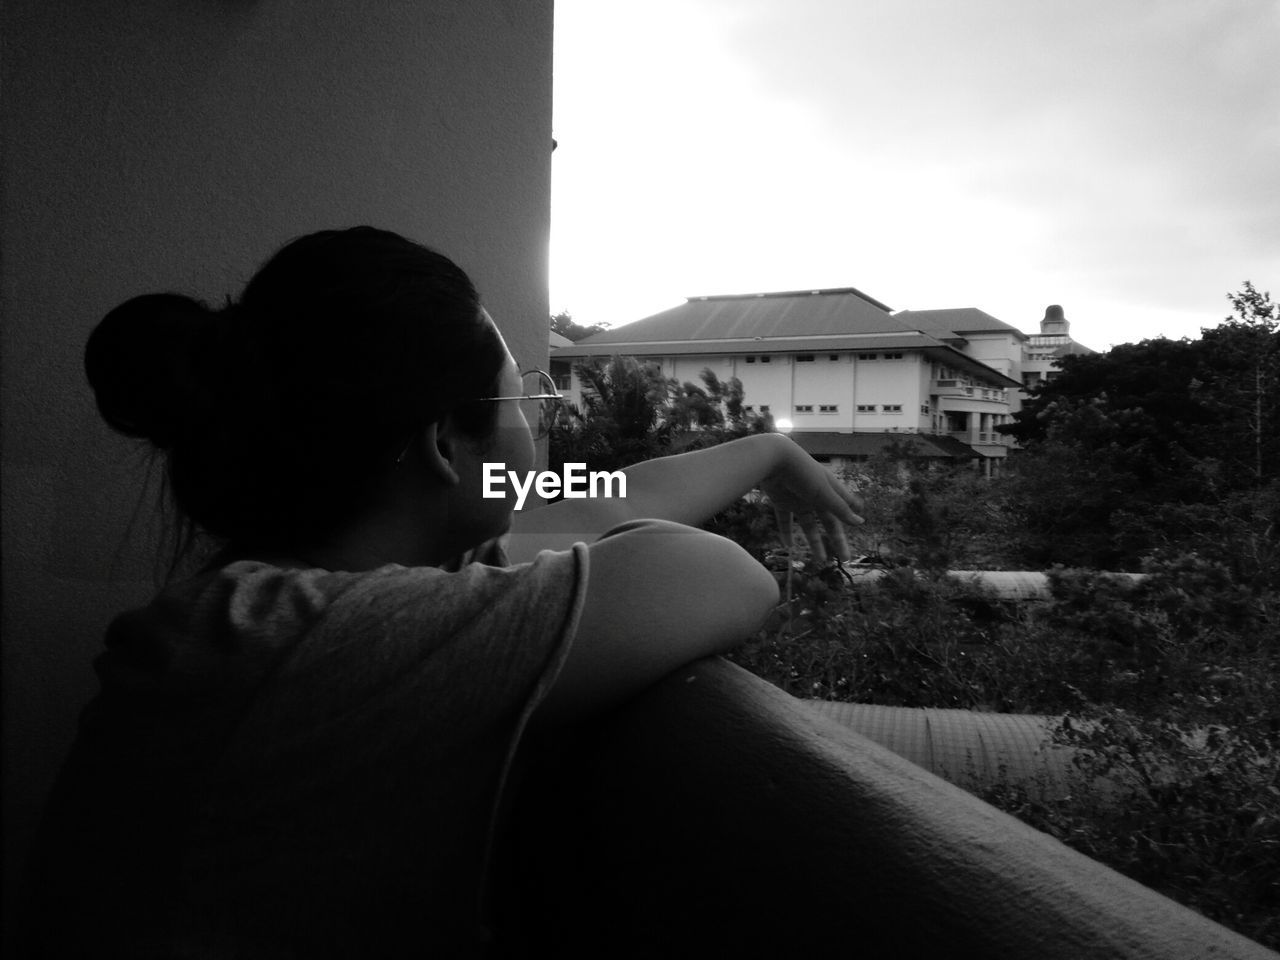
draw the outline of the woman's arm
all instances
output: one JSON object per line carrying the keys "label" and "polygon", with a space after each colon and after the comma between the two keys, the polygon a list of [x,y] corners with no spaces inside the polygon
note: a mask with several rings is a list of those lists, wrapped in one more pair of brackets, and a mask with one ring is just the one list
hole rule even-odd
{"label": "woman's arm", "polygon": [[797,515],[818,559],[825,559],[824,532],[837,556],[848,558],[842,523],[860,524],[861,499],[790,439],[780,434],[759,434],[698,451],[642,462],[626,469],[626,498],[565,500],[532,510],[515,513],[508,551],[514,563],[533,558],[540,549],[564,549],[578,541],[590,542],[614,526],[634,519],[651,518],[693,525],[704,521],[756,487],[761,487],[777,509],[784,536],[789,537],[789,515]]}
{"label": "woman's arm", "polygon": [[727,539],[693,528],[663,521],[643,520],[625,525],[588,546],[588,568],[585,597],[575,637],[558,678],[534,718],[540,724],[570,721],[623,701],[685,663],[731,649],[753,633],[778,601],[778,588],[773,576],[742,549]]}

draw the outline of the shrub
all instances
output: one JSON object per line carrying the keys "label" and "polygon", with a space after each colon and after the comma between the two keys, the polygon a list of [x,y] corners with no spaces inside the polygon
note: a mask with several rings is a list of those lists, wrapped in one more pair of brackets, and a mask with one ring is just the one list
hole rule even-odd
{"label": "shrub", "polygon": [[1075,762],[1084,775],[1083,783],[1108,783],[1106,790],[1078,786],[1070,796],[1036,795],[1022,786],[997,783],[983,793],[984,798],[1080,851],[1267,946],[1280,946],[1280,749],[1264,728],[1189,727],[1112,707],[1092,709],[1059,727],[1054,740],[1076,748]]}

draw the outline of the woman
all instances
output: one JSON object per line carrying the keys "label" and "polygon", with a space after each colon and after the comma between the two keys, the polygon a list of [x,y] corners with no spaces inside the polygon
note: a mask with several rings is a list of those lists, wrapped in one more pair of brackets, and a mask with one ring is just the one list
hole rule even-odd
{"label": "woman", "polygon": [[571,500],[515,514],[512,501],[483,496],[483,464],[500,462],[521,474],[534,465],[533,439],[516,398],[523,393],[516,365],[466,275],[446,258],[392,233],[365,227],[312,234],[288,244],[220,311],[172,294],[135,298],[110,313],[89,338],[85,366],[107,423],[164,451],[171,494],[190,528],[225,544],[213,563],[113,622],[97,666],[103,688],[83,716],[79,737],[51,801],[35,870],[34,935],[48,955],[351,957],[475,953],[485,939],[478,913],[494,814],[508,767],[525,729],[571,722],[625,699],[685,662],[728,649],[754,631],[778,599],[774,579],[734,543],[691,527],[759,485],[783,513],[799,513],[815,553],[848,556],[840,524],[857,522],[855,497],[785,437],[764,435],[632,467],[625,499]]}

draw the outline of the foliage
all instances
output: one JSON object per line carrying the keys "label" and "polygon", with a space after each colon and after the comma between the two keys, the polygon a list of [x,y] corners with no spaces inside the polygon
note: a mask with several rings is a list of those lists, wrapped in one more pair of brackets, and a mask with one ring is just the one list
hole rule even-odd
{"label": "foliage", "polygon": [[[1155,339],[1117,347],[1107,353],[1063,358],[1061,374],[1038,387],[1005,431],[1027,447],[1014,458],[1015,474],[1022,477],[1015,500],[1023,505],[1028,554],[1041,560],[1047,548],[1060,550],[1059,560],[1105,566],[1133,563],[1156,544],[1133,536],[1141,529],[1155,532],[1154,515],[1168,505],[1216,505],[1236,493],[1267,484],[1280,475],[1280,309],[1247,281],[1239,293],[1229,295],[1234,315],[1196,340]],[[1107,537],[1120,512],[1140,519],[1130,526],[1128,543]]]}
{"label": "foliage", "polygon": [[[1007,429],[1025,446],[1010,458],[1005,499],[1016,515],[1014,547],[1023,564],[1034,567],[1052,564],[1135,570],[1153,553],[1239,549],[1257,569],[1262,559],[1276,557],[1275,490],[1280,477],[1280,309],[1247,281],[1240,292],[1229,295],[1234,315],[1196,340],[1151,340],[1119,346],[1108,353],[1064,358],[1060,375],[1037,388]],[[1203,524],[1207,517],[1224,517],[1230,536],[1205,538]]]}
{"label": "foliage", "polygon": [[965,465],[954,466],[919,457],[907,438],[843,474],[843,479],[859,490],[866,503],[864,525],[848,531],[855,553],[872,555],[891,565],[908,565],[930,569],[1008,569],[1015,555],[1008,547],[1010,509],[1005,488]]}
{"label": "foliage", "polygon": [[551,431],[549,460],[554,470],[566,462],[584,462],[593,470],[613,470],[655,457],[721,443],[729,439],[772,429],[772,419],[744,412],[742,383],[735,377],[721,382],[709,368],[702,371],[702,386],[664,378],[657,363],[616,356],[606,360],[585,361],[575,369],[584,388],[582,409],[568,405]]}
{"label": "foliage", "polygon": [[1083,852],[1267,945],[1280,944],[1280,588],[1256,589],[1237,580],[1228,566],[1193,554],[1149,563],[1146,580],[1115,579],[1090,571],[1054,571],[1051,601],[1008,606],[938,574],[897,567],[856,586],[830,569],[782,569],[777,574],[789,597],[762,631],[730,657],[797,696],[907,706],[928,706],[1058,715],[1064,718],[1055,739],[1076,749],[1082,784],[1067,796],[1001,780],[987,786],[983,797]]}
{"label": "foliage", "polygon": [[[924,561],[932,559],[970,567],[980,555],[997,568],[1010,567],[997,546],[963,530],[1005,518],[999,536],[1016,533],[1022,517],[1010,508],[1011,483],[966,483],[966,474],[927,470],[909,459],[882,458],[864,465],[857,475],[886,560],[877,578],[802,565],[788,554],[774,562],[787,598],[760,632],[730,657],[797,696],[873,703],[1062,715],[1057,740],[1074,748],[1087,784],[1065,796],[1002,780],[987,786],[984,798],[1106,864],[1269,946],[1280,946],[1280,574],[1275,533],[1280,510],[1280,483],[1237,492],[1216,504],[1190,504],[1140,565],[1145,579],[1116,578],[1088,569],[1051,571],[1052,601],[1008,605],[945,576]],[[1118,523],[1139,522],[1138,514],[1119,513]]]}
{"label": "foliage", "polygon": [[671,428],[660,419],[660,412],[667,402],[668,385],[656,363],[643,363],[631,357],[614,357],[609,360],[579,364],[577,373],[584,386],[582,409],[567,405],[551,430],[549,459],[552,469],[559,469],[565,462],[583,462],[592,470],[614,470],[671,452]]}
{"label": "foliage", "polygon": [[997,782],[984,791],[984,798],[1088,855],[1266,945],[1280,946],[1280,743],[1263,728],[1194,727],[1121,709],[1096,707],[1059,726],[1055,741],[1076,748],[1076,763],[1087,783],[1109,783],[1109,792],[1080,789],[1065,798],[1035,794],[1024,785]]}
{"label": "foliage", "polygon": [[[1240,292],[1228,295],[1235,313],[1216,329],[1204,331],[1202,343],[1204,358],[1199,375],[1191,385],[1192,392],[1217,417],[1217,428],[1228,436],[1242,438],[1239,445],[1222,448],[1220,456],[1225,483],[1247,479],[1262,481],[1280,472],[1280,307],[1271,302],[1269,293],[1259,293],[1248,280]],[[1213,438],[1201,437],[1200,442],[1211,448]]]}
{"label": "foliage", "polygon": [[568,311],[563,311],[550,317],[550,330],[576,342],[590,336],[608,329],[610,325],[601,323],[586,325],[576,323]]}

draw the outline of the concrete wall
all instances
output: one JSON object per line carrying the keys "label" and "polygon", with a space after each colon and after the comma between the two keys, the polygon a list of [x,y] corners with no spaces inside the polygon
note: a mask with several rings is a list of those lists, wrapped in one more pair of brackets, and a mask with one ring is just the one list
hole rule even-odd
{"label": "concrete wall", "polygon": [[641,957],[891,957],[897,960],[960,958],[979,960],[1277,960],[1277,955],[1074,851],[846,728],[723,660],[709,660],[686,666],[581,734],[580,741],[547,750],[516,794],[513,827],[504,846],[507,919],[531,956],[586,956]]}
{"label": "concrete wall", "polygon": [[663,363],[664,375],[675,378],[682,383],[689,382],[700,388],[704,388],[702,377],[702,371],[709,368],[720,380],[727,380],[734,375],[732,361],[728,357],[711,355],[690,357],[682,356],[673,357]]}
{"label": "concrete wall", "polygon": [[742,382],[744,390],[744,402],[759,411],[761,406],[769,406],[771,415],[776,419],[781,418],[794,419],[791,409],[792,383],[792,366],[786,362],[786,355],[771,355],[769,364],[762,363],[758,354],[755,362],[748,364],[743,356],[734,358],[734,375]]}
{"label": "concrete wall", "polygon": [[[886,351],[874,351],[875,360],[857,356],[864,351],[814,351],[812,361],[797,361],[795,352],[752,355],[754,362],[747,362],[747,355],[702,354],[661,357],[633,354],[641,360],[660,360],[664,376],[701,385],[701,370],[709,368],[724,380],[734,375],[743,383],[745,403],[757,411],[765,404],[776,419],[789,418],[797,432],[944,432],[946,424],[941,409],[971,409],[963,406],[940,407],[931,400],[931,383],[945,368],[910,350],[888,352],[901,354],[899,359],[884,359]],[[985,389],[1001,399],[979,402],[983,412],[1008,413],[1005,391],[979,385],[973,387],[980,399]],[[574,403],[580,403],[580,385],[576,377],[566,395]],[[885,405],[900,405],[899,412],[885,412]],[[836,406],[834,413],[820,410],[823,404]],[[799,404],[813,407],[809,412],[797,410]],[[875,408],[859,412],[860,404]],[[966,374],[950,371],[951,375],[966,378]]]}
{"label": "concrete wall", "polygon": [[369,5],[330,0],[10,0],[4,4],[4,138],[0,292],[3,317],[3,729],[6,881],[23,852],[35,815],[73,733],[76,715],[96,687],[90,665],[111,615],[148,597],[155,586],[153,484],[145,491],[146,462],[140,450],[101,425],[81,373],[82,344],[103,312],[132,295],[171,288],[213,300],[238,291],[260,262],[294,235],[325,227],[368,223],[393,229],[440,248],[469,271],[521,363],[546,362],[546,259],[551,139],[551,0],[380,0]]}
{"label": "concrete wall", "polygon": [[965,345],[961,347],[962,352],[1013,378],[1018,379],[1024,351],[1022,342],[1011,334],[997,333],[988,334],[969,334]]}
{"label": "concrete wall", "polygon": [[[794,387],[791,413],[783,416],[790,416],[797,429],[849,432],[855,426],[853,376],[854,364],[849,353],[835,353],[815,351],[810,361],[800,360],[793,354]],[[795,405],[810,405],[814,410],[810,413],[801,413],[795,409]],[[824,405],[837,407],[835,412],[825,412],[821,409]],[[833,355],[838,358],[833,361],[828,358]]]}
{"label": "concrete wall", "polygon": [[[922,366],[926,368],[930,365],[916,353],[904,352],[901,359],[882,359],[856,361],[856,381],[855,400],[857,404],[875,406],[875,412],[858,413],[856,423],[859,430],[888,431],[907,431],[918,429],[923,423],[920,411],[921,404],[927,402],[928,391],[921,392],[921,386],[927,382],[921,371]],[[899,405],[901,410],[894,413],[885,413],[885,405]]]}

